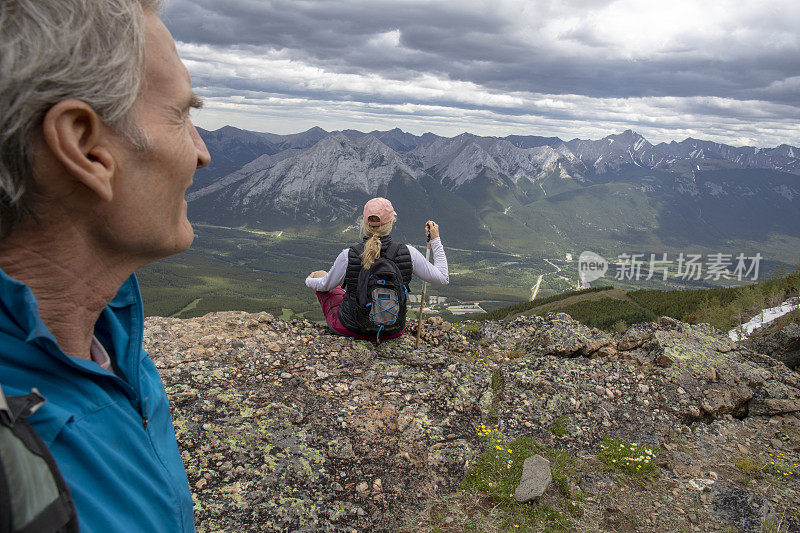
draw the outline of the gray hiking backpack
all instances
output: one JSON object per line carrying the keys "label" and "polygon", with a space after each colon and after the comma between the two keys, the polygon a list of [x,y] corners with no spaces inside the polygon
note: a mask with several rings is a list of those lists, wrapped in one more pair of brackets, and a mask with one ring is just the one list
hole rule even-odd
{"label": "gray hiking backpack", "polygon": [[34,389],[27,395],[5,397],[0,385],[0,533],[73,533],[78,531],[77,513],[69,490],[50,451],[26,419],[44,403],[45,399]]}

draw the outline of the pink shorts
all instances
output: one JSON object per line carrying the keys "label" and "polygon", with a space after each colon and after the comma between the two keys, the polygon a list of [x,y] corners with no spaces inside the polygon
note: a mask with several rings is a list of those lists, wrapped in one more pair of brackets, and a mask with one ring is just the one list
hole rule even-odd
{"label": "pink shorts", "polygon": [[[351,331],[342,325],[338,317],[338,309],[344,297],[345,291],[340,285],[327,292],[315,291],[321,305],[327,323],[337,334],[368,340],[373,340],[377,337],[374,335],[367,335]],[[387,334],[384,338],[382,335],[381,339],[389,339],[398,337],[403,334],[405,328],[399,332],[392,334]]]}

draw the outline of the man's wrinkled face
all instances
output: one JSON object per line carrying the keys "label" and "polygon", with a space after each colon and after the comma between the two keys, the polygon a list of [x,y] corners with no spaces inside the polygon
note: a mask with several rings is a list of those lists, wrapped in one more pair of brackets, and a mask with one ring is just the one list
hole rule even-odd
{"label": "man's wrinkled face", "polygon": [[185,250],[193,241],[193,232],[187,217],[186,190],[191,185],[194,171],[210,163],[208,151],[189,117],[190,109],[199,106],[199,99],[192,93],[188,71],[177,54],[172,36],[155,14],[146,13],[145,72],[143,87],[132,109],[132,118],[148,138],[148,148],[139,151],[129,143],[125,143],[114,185],[114,210],[107,215],[108,224],[112,226],[112,246],[121,248],[125,252],[151,260]]}

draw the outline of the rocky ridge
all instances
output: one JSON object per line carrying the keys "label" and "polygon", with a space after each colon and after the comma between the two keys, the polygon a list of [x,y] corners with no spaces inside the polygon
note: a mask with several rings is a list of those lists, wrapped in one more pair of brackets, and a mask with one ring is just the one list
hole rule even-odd
{"label": "rocky ridge", "polygon": [[[800,531],[800,511],[797,504],[800,479],[800,375],[777,360],[736,343],[708,325],[692,325],[670,319],[636,325],[615,336],[583,326],[565,314],[520,317],[510,322],[487,322],[477,331],[462,330],[435,317],[427,319],[418,351],[411,335],[379,344],[331,335],[323,326],[306,321],[280,321],[265,313],[223,312],[185,320],[151,317],[146,320],[146,347],[162,375],[171,404],[177,437],[194,496],[197,531],[411,531],[430,519],[430,509],[456,491],[463,476],[487,447],[475,428],[491,422],[510,439],[532,438],[544,448],[564,450],[576,464],[569,484],[580,497],[581,512],[570,516],[568,529],[592,531],[709,531],[760,531],[765,523],[780,523],[783,531]],[[596,460],[603,435],[657,447],[658,476],[635,480],[605,467]],[[450,516],[441,529],[460,532],[458,520]],[[556,502],[559,492],[551,485],[541,498]]]}

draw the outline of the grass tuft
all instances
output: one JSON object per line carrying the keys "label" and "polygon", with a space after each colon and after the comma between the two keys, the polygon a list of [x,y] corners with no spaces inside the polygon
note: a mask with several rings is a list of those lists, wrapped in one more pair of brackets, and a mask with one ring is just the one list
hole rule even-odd
{"label": "grass tuft", "polygon": [[463,321],[461,322],[457,322],[453,323],[453,327],[458,330],[465,332],[476,333],[480,330],[481,324],[477,322],[467,321]]}
{"label": "grass tuft", "polygon": [[763,458],[764,462],[763,466],[763,470],[780,478],[785,477],[800,477],[800,463],[791,459],[781,452],[772,453],[770,452],[761,452],[759,453]]}
{"label": "grass tuft", "polygon": [[[489,423],[476,428],[477,433],[486,442],[487,450],[479,456],[467,472],[461,483],[462,491],[469,494],[479,494],[489,498],[500,514],[497,524],[498,531],[566,531],[572,528],[571,518],[580,518],[583,514],[582,500],[583,496],[570,480],[576,476],[570,455],[564,450],[546,449],[531,438],[524,437],[509,441],[496,426]],[[553,483],[563,498],[554,493],[533,502],[521,503],[514,498],[514,493],[520,481],[525,459],[536,454],[541,454],[549,459]]]}
{"label": "grass tuft", "polygon": [[560,437],[567,436],[568,432],[565,424],[568,419],[567,415],[562,415],[556,420],[550,428],[550,431],[555,435]]}
{"label": "grass tuft", "polygon": [[608,435],[603,435],[598,458],[610,468],[630,475],[646,477],[657,474],[658,470],[655,460],[658,450],[655,446],[632,444],[622,440],[616,439]]}
{"label": "grass tuft", "polygon": [[760,462],[747,457],[743,457],[735,460],[733,465],[738,468],[745,474],[755,477],[760,477],[760,475],[764,469],[764,464]]}
{"label": "grass tuft", "polygon": [[492,390],[496,392],[500,392],[504,390],[505,384],[505,379],[503,373],[501,369],[498,368],[494,370],[492,375],[491,384]]}
{"label": "grass tuft", "polygon": [[462,488],[479,491],[491,496],[499,501],[514,501],[513,494],[520,480],[525,459],[542,451],[541,447],[531,438],[522,438],[509,442],[505,438],[496,426],[482,426],[477,429],[478,434],[483,437],[487,444],[488,450],[479,456],[473,465],[467,472],[462,482]]}

